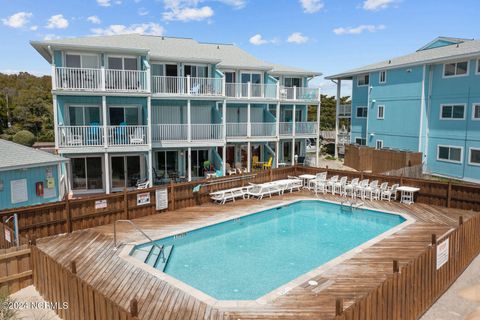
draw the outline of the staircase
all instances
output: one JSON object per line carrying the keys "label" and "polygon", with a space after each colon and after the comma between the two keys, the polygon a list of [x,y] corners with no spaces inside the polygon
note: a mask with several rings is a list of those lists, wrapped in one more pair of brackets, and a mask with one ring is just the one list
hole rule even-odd
{"label": "staircase", "polygon": [[139,248],[135,249],[135,250],[131,256],[153,267],[154,268],[164,272],[167,265],[170,257],[173,250],[174,245],[164,246],[162,251],[158,246],[149,245]]}

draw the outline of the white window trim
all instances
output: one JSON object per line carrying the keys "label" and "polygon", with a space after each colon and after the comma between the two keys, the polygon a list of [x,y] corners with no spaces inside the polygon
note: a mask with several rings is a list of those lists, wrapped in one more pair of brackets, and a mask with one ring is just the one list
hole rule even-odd
{"label": "white window trim", "polygon": [[[466,61],[467,63],[467,69],[465,74],[457,75],[458,74],[452,75],[445,75],[445,71],[447,63],[448,64],[457,64],[465,61],[466,60],[462,60],[460,61],[456,61],[445,63],[443,65],[442,78],[445,79],[453,78],[462,77],[468,76],[470,71],[470,61],[468,60]],[[456,70],[456,67],[455,68]]]}
{"label": "white window trim", "polygon": [[[239,79],[241,84],[242,82],[242,75],[244,74],[248,74],[253,75],[251,74],[256,74],[260,75],[260,80],[262,81],[259,83],[263,85],[264,81],[263,77],[263,73],[255,71],[241,70],[240,72],[240,76]],[[251,75],[250,78],[251,80]]]}
{"label": "white window trim", "polygon": [[[122,58],[122,69],[119,70],[124,70],[125,70],[125,64],[124,59],[136,59],[137,61],[137,69],[135,70],[126,70],[128,71],[141,71],[140,68],[139,58],[138,56],[130,55],[119,55],[111,54],[106,56],[106,65],[107,65],[106,69],[108,69],[110,68],[109,63],[109,58]],[[112,70],[117,70],[119,69],[109,69]]]}
{"label": "white window trim", "polygon": [[[368,108],[365,106],[357,106],[355,110],[355,117],[358,119],[367,119],[368,115]],[[366,108],[367,110],[367,116],[363,117],[359,117],[358,114],[358,109],[360,108]]]}
{"label": "white window trim", "polygon": [[83,63],[83,59],[82,56],[93,56],[97,58],[97,62],[98,68],[99,69],[101,68],[101,64],[100,55],[95,53],[90,52],[72,51],[65,51],[67,52],[63,52],[63,58],[62,56],[63,62],[62,66],[68,68],[72,68],[66,66],[66,56],[69,55],[79,55],[80,57],[80,63],[81,69],[92,69],[96,70],[97,68],[84,68],[82,67]]}
{"label": "white window trim", "polygon": [[468,160],[468,164],[474,166],[480,166],[480,163],[475,163],[471,162],[471,156],[472,150],[479,151],[480,151],[480,148],[470,147],[469,149]]}
{"label": "white window trim", "polygon": [[[362,87],[369,86],[370,80],[370,75],[368,73],[364,73],[366,74],[357,75],[357,80],[356,78],[357,82],[356,80],[357,87]],[[364,76],[369,76],[369,83],[364,84],[360,85],[359,82],[360,77],[366,77]]]}
{"label": "white window trim", "polygon": [[[440,104],[440,108],[439,117],[440,120],[455,121],[460,121],[465,120],[467,105],[464,103],[451,103],[447,104]],[[464,106],[463,118],[444,118],[443,115],[443,107],[448,106],[460,106],[460,105]],[[453,114],[453,109],[452,111],[452,116]]]}
{"label": "white window trim", "polygon": [[[375,146],[376,150],[377,148],[378,150],[383,148],[384,147],[384,143],[383,140],[376,140]],[[381,143],[381,147],[379,149],[378,146],[379,141]]]}
{"label": "white window trim", "polygon": [[[107,121],[107,126],[112,126],[110,123],[110,108],[137,108],[138,110],[138,117],[139,123],[143,123],[143,109],[142,111],[143,106],[141,105],[119,105],[115,104],[113,105],[107,105],[107,116],[106,123]],[[143,124],[140,124],[136,126],[143,126]]]}
{"label": "white window trim", "polygon": [[480,58],[476,59],[476,66],[475,73],[476,75],[480,75],[480,70],[479,72],[480,64]]}
{"label": "white window trim", "polygon": [[[437,145],[437,157],[436,155],[437,161],[452,163],[458,164],[462,164],[463,162],[463,148],[462,146],[448,145]],[[461,151],[460,155],[461,155],[460,161],[453,160],[447,159],[443,159],[439,158],[439,149],[440,147],[461,149],[459,150]]]}
{"label": "white window trim", "polygon": [[480,121],[480,117],[478,118],[475,117],[475,108],[477,105],[480,109],[480,102],[478,103],[473,103],[472,106],[472,113],[471,120],[474,121]]}
{"label": "white window trim", "polygon": [[[377,108],[377,119],[380,120],[384,120],[385,118],[385,105],[378,105]],[[381,118],[379,115],[380,107],[381,108],[383,109],[383,114]]]}
{"label": "white window trim", "polygon": [[[387,80],[387,70],[383,70],[379,72],[379,84],[386,84]],[[384,81],[381,81],[381,74],[383,73],[385,74]]]}
{"label": "white window trim", "polygon": [[[64,113],[65,111],[64,122],[70,123],[70,113],[69,111],[70,107],[82,107],[83,109],[83,114],[85,120],[85,108],[97,108],[99,109],[100,119],[100,126],[103,126],[102,110],[102,105],[100,104],[65,104],[64,109],[65,107]],[[70,124],[69,124],[68,126],[74,126]],[[65,124],[61,125],[65,127]],[[87,126],[89,125],[84,125]]]}

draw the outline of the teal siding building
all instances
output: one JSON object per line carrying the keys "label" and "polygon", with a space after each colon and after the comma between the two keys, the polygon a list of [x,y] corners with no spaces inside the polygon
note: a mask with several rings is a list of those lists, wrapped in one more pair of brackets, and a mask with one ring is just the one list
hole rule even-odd
{"label": "teal siding building", "polygon": [[[273,64],[258,59],[234,45],[202,43],[192,39],[131,34],[114,36],[86,37],[68,39],[31,42],[32,46],[52,65],[52,92],[54,104],[55,142],[57,151],[72,161],[69,167],[70,187],[74,194],[113,192],[134,187],[140,183],[163,184],[172,181],[189,181],[214,175],[219,176],[239,172],[250,172],[265,163],[275,167],[290,164],[298,157],[304,156],[306,151],[306,139],[318,137],[320,102],[319,89],[308,87],[308,81],[321,73],[292,67]],[[317,119],[307,119],[309,105],[317,108]]]}
{"label": "teal siding building", "polygon": [[61,200],[65,194],[65,189],[66,180],[65,170],[68,159],[30,148],[11,142],[0,139],[0,210],[39,204]]}
{"label": "teal siding building", "polygon": [[424,156],[423,163],[425,173],[480,183],[480,41],[465,39],[439,37],[412,54],[395,58],[327,77],[340,85],[342,80],[352,80],[352,103],[351,142],[378,148],[391,148],[422,152]]}

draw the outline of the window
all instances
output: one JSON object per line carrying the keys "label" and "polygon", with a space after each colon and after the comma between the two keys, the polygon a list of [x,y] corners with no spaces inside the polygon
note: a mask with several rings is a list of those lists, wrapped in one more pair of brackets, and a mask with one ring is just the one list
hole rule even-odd
{"label": "window", "polygon": [[185,65],[184,68],[184,75],[186,76],[188,75],[192,77],[201,77],[203,78],[208,76],[208,68],[207,66],[195,65]]}
{"label": "window", "polygon": [[386,83],[386,79],[387,73],[384,69],[384,71],[380,71],[379,76],[379,82],[380,84],[384,84]]}
{"label": "window", "polygon": [[366,145],[366,140],[365,138],[357,137],[355,139],[355,144],[362,145]]}
{"label": "window", "polygon": [[285,87],[301,87],[301,78],[285,77],[284,79],[284,83]]}
{"label": "window", "polygon": [[376,140],[376,149],[382,149],[383,147],[383,140]]}
{"label": "window", "polygon": [[480,120],[480,104],[474,104],[472,110],[472,120]]}
{"label": "window", "polygon": [[369,85],[369,75],[367,74],[363,75],[361,75],[357,76],[357,86],[364,86]]}
{"label": "window", "polygon": [[366,107],[357,107],[356,117],[359,118],[366,118],[368,113],[368,108]]}
{"label": "window", "polygon": [[479,74],[480,74],[480,59],[477,60],[476,73]]}
{"label": "window", "polygon": [[108,57],[108,67],[109,69],[122,70],[137,70],[137,58],[123,57]]}
{"label": "window", "polygon": [[442,161],[446,161],[450,162],[461,163],[462,161],[462,148],[460,147],[444,146],[440,146],[439,144],[437,152],[437,160]]}
{"label": "window", "polygon": [[457,105],[441,105],[441,109],[440,118],[442,120],[453,120],[451,119],[461,120],[465,118],[465,105],[459,104]]}
{"label": "window", "polygon": [[96,125],[100,125],[101,123],[100,110],[100,106],[69,106],[68,109],[69,120],[69,124],[73,126],[81,126]]}
{"label": "window", "polygon": [[97,55],[79,54],[66,54],[65,57],[65,63],[66,67],[75,68],[91,68],[95,69],[99,68],[99,60]]}
{"label": "window", "polygon": [[384,115],[385,107],[384,105],[378,105],[377,110],[377,119],[381,119],[382,120],[384,119]]}
{"label": "window", "polygon": [[470,148],[469,163],[471,165],[476,165],[480,166],[480,149]]}
{"label": "window", "polygon": [[103,189],[102,166],[102,158],[98,157],[88,157],[84,158],[71,158],[72,184],[72,189],[77,190],[94,190]]}
{"label": "window", "polygon": [[462,62],[458,62],[454,63],[444,64],[444,77],[464,76],[468,74],[468,61],[464,61]]}

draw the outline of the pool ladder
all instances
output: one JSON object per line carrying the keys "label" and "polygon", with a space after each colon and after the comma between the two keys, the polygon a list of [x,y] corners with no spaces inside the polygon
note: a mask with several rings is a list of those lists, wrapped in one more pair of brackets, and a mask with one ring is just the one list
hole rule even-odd
{"label": "pool ladder", "polygon": [[355,200],[353,201],[347,200],[341,202],[341,210],[348,210],[352,212],[355,210],[353,209],[357,209],[364,205],[364,202],[358,202]]}
{"label": "pool ladder", "polygon": [[117,250],[120,245],[120,243],[117,247],[117,234],[116,230],[117,223],[124,222],[128,223],[131,225],[138,231],[146,238],[151,242],[153,246],[158,247],[159,251],[158,257],[165,263],[166,259],[164,253],[164,245],[159,246],[159,245],[155,243],[153,239],[146,234],[139,226],[130,220],[116,220],[114,223],[114,250]]}

